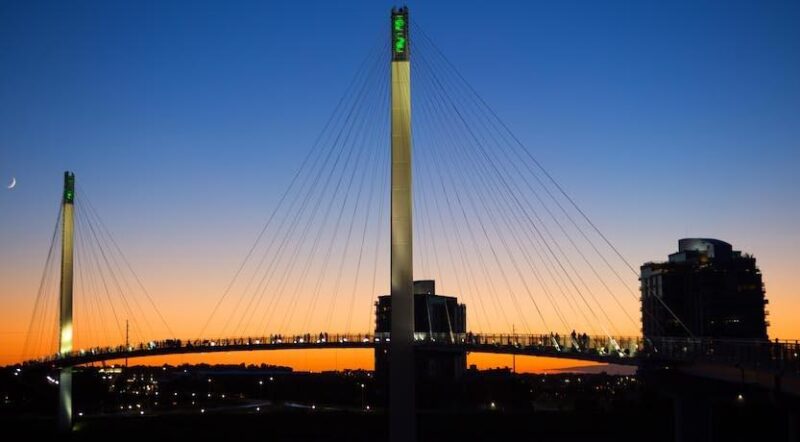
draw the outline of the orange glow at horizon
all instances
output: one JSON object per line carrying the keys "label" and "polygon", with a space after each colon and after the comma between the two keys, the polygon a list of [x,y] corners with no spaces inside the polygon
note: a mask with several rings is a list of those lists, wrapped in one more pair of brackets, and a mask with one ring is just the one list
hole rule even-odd
{"label": "orange glow at horizon", "polygon": [[[371,369],[373,363],[371,350],[356,351],[350,350],[325,350],[305,352],[287,350],[246,353],[185,355],[172,357],[135,359],[149,363],[207,362],[212,364],[231,363],[267,363],[284,364],[299,370],[311,370],[316,371],[349,368]],[[14,364],[35,355],[21,355],[34,300],[20,294],[35,292],[35,272],[29,271],[15,274],[8,299],[0,313],[0,365]],[[197,335],[199,313],[211,310],[214,292],[207,285],[196,282],[192,286],[196,295],[194,303],[191,295],[175,296],[172,302],[161,302],[162,311],[169,320],[169,326],[183,337]],[[800,335],[800,325],[794,319],[794,312],[800,311],[800,300],[789,295],[794,291],[789,287],[781,286],[777,280],[766,273],[765,279],[770,310],[770,322],[769,333],[771,338],[793,339]],[[113,324],[107,324],[109,336],[100,343],[86,334],[86,309],[81,309],[81,300],[76,297],[76,350],[91,347],[90,343],[97,345],[118,345],[124,342],[124,335],[120,335]],[[518,371],[538,371],[580,366],[582,362],[558,360],[547,361],[543,358],[517,357]],[[470,363],[476,363],[479,368],[511,367],[511,356],[482,355],[470,355]],[[50,343],[40,342],[38,356],[46,353],[40,350],[46,347],[55,348],[55,315],[47,323],[53,333],[42,333],[52,339]],[[364,309],[360,319],[364,324],[361,329],[372,322],[372,311]],[[468,318],[478,314],[480,310],[468,301]],[[164,285],[177,289],[178,282],[169,281],[165,277]],[[136,344],[140,342],[132,330],[131,342]],[[369,298],[365,292],[363,301]]]}
{"label": "orange glow at horizon", "polygon": [[[388,266],[387,244],[366,251],[378,259],[366,268],[356,269],[359,250],[341,250],[341,266],[331,265],[326,276],[321,256],[309,263],[312,275],[323,275],[290,285],[302,279],[299,269],[275,269],[276,279],[257,290],[247,290],[247,281],[260,279],[259,269],[252,270],[221,307],[218,315],[205,332],[200,329],[216,305],[241,259],[234,247],[225,247],[199,230],[181,232],[188,238],[164,239],[158,244],[125,242],[126,254],[145,286],[158,291],[144,293],[135,283],[126,288],[126,298],[104,292],[99,275],[91,276],[85,264],[92,262],[87,251],[76,248],[74,349],[122,345],[125,341],[125,320],[130,320],[130,341],[133,345],[151,340],[211,338],[241,336],[266,336],[272,333],[366,332],[374,329],[374,297],[387,292]],[[570,328],[593,335],[636,335],[640,332],[636,280],[631,274],[623,283],[606,274],[612,293],[620,293],[621,309],[597,282],[590,286],[600,305],[607,305],[609,318],[595,319],[582,310],[582,299],[569,292],[555,301],[571,323],[559,325],[553,305],[547,305],[542,288],[522,282],[531,275],[510,276],[511,282],[504,286],[481,279],[481,275],[467,275],[452,262],[439,268],[415,255],[415,279],[436,279],[437,293],[454,296],[467,305],[468,330],[480,333],[541,333],[569,334]],[[42,271],[42,249],[29,248],[2,262],[0,275],[3,303],[0,313],[0,366],[55,353],[57,335],[58,271],[51,271],[39,308],[39,321],[31,333],[27,354],[23,354]],[[800,338],[800,323],[794,320],[800,306],[795,287],[800,286],[791,258],[784,256],[794,250],[771,249],[756,254],[767,292],[771,338],[790,339]],[[370,352],[325,351],[302,357],[300,352],[263,352],[251,354],[181,356],[162,360],[225,363],[280,361],[298,369],[317,370],[372,367]],[[526,371],[564,368],[561,361],[519,358],[517,366]],[[511,366],[510,356],[473,355],[469,358],[481,368]],[[530,300],[534,296],[540,301],[543,320]],[[551,293],[560,296],[557,280],[549,285]],[[145,295],[152,297],[160,313],[156,315]],[[215,254],[206,250],[223,250]],[[373,282],[372,265],[376,268]]]}

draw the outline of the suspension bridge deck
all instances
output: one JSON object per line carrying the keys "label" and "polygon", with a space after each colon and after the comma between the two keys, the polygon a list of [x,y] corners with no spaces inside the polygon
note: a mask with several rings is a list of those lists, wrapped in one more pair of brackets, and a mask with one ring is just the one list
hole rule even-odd
{"label": "suspension bridge deck", "polygon": [[[128,346],[102,347],[76,351],[64,356],[56,355],[27,361],[22,365],[39,366],[66,367],[120,359],[156,356],[246,351],[304,350],[323,349],[372,349],[390,344],[390,337],[370,334],[330,335],[324,334],[276,335],[265,337],[254,337],[184,340],[171,339]],[[463,334],[458,336],[442,335],[433,335],[418,333],[415,337],[415,348],[442,351],[462,351],[480,353],[509,354],[563,358],[627,365],[637,365],[636,357],[641,347],[641,339],[632,337],[611,338],[605,337],[577,337],[573,343],[569,336],[499,334],[493,335]]]}
{"label": "suspension bridge deck", "polygon": [[[755,384],[768,389],[778,388],[776,382],[781,384],[780,390],[800,397],[800,342],[794,341],[781,342],[662,338],[645,339],[637,337],[578,336],[501,334],[438,334],[416,333],[414,343],[415,349],[427,351],[483,353],[560,358],[630,366],[650,365],[675,368],[685,374],[730,382]],[[384,347],[388,349],[390,341],[388,334],[322,334],[276,335],[261,337],[250,337],[184,340],[170,339],[128,346],[102,347],[76,351],[64,356],[54,355],[24,362],[22,366],[58,368],[132,358],[175,355],[251,351],[305,350],[326,349],[374,349]]]}

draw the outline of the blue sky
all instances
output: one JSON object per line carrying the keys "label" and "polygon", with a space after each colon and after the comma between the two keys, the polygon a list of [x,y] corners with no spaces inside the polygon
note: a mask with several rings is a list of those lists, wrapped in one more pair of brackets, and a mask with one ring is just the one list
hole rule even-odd
{"label": "blue sky", "polygon": [[[384,34],[390,2],[175,2],[4,2],[0,2],[0,179],[18,178],[18,188],[0,193],[0,283],[40,270],[56,212],[63,170],[72,170],[140,268],[153,265],[153,250],[163,250],[162,259],[174,264],[176,279],[217,268],[223,280],[231,274],[364,56]],[[792,271],[799,263],[794,253],[800,246],[800,179],[800,3],[775,1],[502,2],[465,1],[457,2],[409,2],[412,15],[474,87],[634,263],[666,258],[681,236],[716,236],[756,255],[779,297],[797,298],[786,290],[800,283]]]}

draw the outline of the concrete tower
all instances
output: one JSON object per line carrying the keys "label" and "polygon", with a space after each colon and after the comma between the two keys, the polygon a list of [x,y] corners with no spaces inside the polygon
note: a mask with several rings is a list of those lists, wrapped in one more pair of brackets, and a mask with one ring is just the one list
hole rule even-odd
{"label": "concrete tower", "polygon": [[408,18],[408,8],[392,8],[391,17],[391,174],[391,290],[392,308],[391,315],[389,387],[390,437],[393,442],[408,442],[416,439],[416,419],[414,384],[414,334],[412,239],[411,105]]}
{"label": "concrete tower", "polygon": [[[62,246],[60,300],[60,311],[59,320],[60,324],[59,347],[59,354],[64,357],[73,351],[73,252],[75,177],[73,173],[65,172],[62,206]],[[64,432],[71,431],[73,422],[72,409],[72,367],[65,367],[61,369],[59,380],[59,402],[58,425],[60,430]]]}

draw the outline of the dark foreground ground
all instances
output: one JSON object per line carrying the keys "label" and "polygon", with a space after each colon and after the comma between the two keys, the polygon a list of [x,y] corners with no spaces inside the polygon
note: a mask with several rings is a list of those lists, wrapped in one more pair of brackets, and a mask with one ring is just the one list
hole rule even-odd
{"label": "dark foreground ground", "polygon": [[[69,440],[115,440],[236,441],[387,441],[386,420],[382,413],[314,412],[299,411],[261,414],[216,414],[169,416],[113,417],[93,418],[80,421]],[[671,441],[672,437],[669,427],[653,428],[650,421],[637,422],[637,418],[629,414],[622,416],[611,414],[580,414],[557,412],[519,413],[424,413],[419,416],[420,441],[476,441],[525,440],[570,442],[575,441]],[[49,419],[18,417],[12,420],[0,418],[0,424],[9,440],[46,440],[63,439],[54,430],[55,422]]]}
{"label": "dark foreground ground", "polygon": [[[65,436],[56,432],[57,386],[54,371],[13,368],[0,369],[0,441],[98,440],[177,441],[388,441],[385,390],[371,372],[357,371],[314,373],[297,373],[285,368],[262,366],[165,366],[161,367],[101,368],[85,367],[75,373],[75,431]],[[417,384],[417,399],[422,411],[418,415],[419,441],[556,441],[560,442],[691,441],[731,442],[760,441],[798,441],[799,400],[741,384],[716,383],[677,375],[673,371],[649,371],[635,376],[575,373],[545,375],[515,374],[507,370],[481,371],[469,370],[458,382],[447,384],[437,381]]]}

